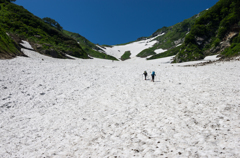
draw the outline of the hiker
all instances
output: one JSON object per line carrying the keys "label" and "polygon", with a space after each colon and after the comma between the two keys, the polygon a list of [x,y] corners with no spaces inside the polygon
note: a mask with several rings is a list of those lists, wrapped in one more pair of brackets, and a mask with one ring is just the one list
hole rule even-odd
{"label": "hiker", "polygon": [[156,76],[154,70],[151,75],[152,76],[152,80],[154,83],[154,77]]}
{"label": "hiker", "polygon": [[145,76],[145,81],[147,76],[147,71],[144,71],[143,75]]}

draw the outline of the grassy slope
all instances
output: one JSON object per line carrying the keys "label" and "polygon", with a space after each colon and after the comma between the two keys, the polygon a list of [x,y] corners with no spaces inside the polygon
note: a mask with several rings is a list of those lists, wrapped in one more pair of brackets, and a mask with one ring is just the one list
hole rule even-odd
{"label": "grassy slope", "polygon": [[118,60],[115,57],[108,55],[104,53],[98,52],[103,50],[101,50],[101,49],[91,42],[84,37],[78,34],[79,33],[75,33],[65,30],[63,32],[74,39],[78,42],[79,42],[79,43],[86,53],[88,53],[90,56],[103,59],[116,60]]}
{"label": "grassy slope", "polygon": [[[229,32],[237,32],[238,36],[234,37],[230,42],[231,46],[222,51],[221,54],[222,57],[229,57],[237,55],[240,55],[240,37],[239,33],[240,27],[240,0],[221,0],[211,8],[202,16],[197,20],[189,34],[187,35],[181,51],[176,55],[174,62],[180,62],[197,60],[202,59],[207,55],[215,52],[213,50],[220,47],[221,41],[224,41]],[[199,43],[199,38],[201,40]],[[235,30],[232,28],[235,27]]]}
{"label": "grassy slope", "polygon": [[5,30],[1,28],[0,29],[0,52],[1,56],[0,54],[0,59],[8,59],[16,56],[19,55],[23,56],[24,54],[20,52],[19,48],[15,42],[7,35]]}
{"label": "grassy slope", "polygon": [[159,47],[156,45],[152,47],[144,50],[142,51],[138,54],[137,53],[137,57],[140,57],[144,58],[151,55],[154,55],[157,54],[153,51],[155,50]]}
{"label": "grassy slope", "polygon": [[130,59],[131,54],[130,51],[126,51],[121,57],[122,62],[123,61],[129,59]]}
{"label": "grassy slope", "polygon": [[[195,15],[192,17],[188,19],[186,19],[182,22],[181,22],[169,27],[164,27],[160,29],[159,29],[150,36],[150,38],[151,38],[158,35],[159,34],[166,33],[162,36],[160,36],[155,39],[156,40],[159,42],[156,44],[151,48],[146,49],[141,52],[136,56],[141,57],[145,57],[156,54],[154,51],[155,50],[160,48],[169,50],[175,48],[175,46],[183,42],[186,35],[194,24],[196,20],[206,12],[207,11],[203,11],[197,15]],[[161,55],[159,55],[154,57],[154,59],[158,59],[156,58],[161,57]]]}
{"label": "grassy slope", "polygon": [[35,16],[31,13],[22,7],[12,3],[10,3],[4,0],[0,0],[0,27],[5,29],[9,33],[16,35],[21,39],[25,39],[31,43],[36,50],[44,54],[53,55],[48,52],[55,52],[53,56],[60,58],[65,58],[65,53],[81,58],[89,58],[87,54],[79,45],[75,40],[54,28],[43,22],[43,20]]}

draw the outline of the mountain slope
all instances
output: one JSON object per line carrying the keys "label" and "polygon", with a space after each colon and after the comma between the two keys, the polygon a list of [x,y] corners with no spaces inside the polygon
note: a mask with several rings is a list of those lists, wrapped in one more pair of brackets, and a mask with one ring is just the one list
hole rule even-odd
{"label": "mountain slope", "polygon": [[[130,51],[131,55],[131,57],[129,58],[136,57],[145,58],[151,56],[148,60],[161,58],[170,56],[175,55],[179,52],[181,47],[179,47],[184,41],[184,40],[186,36],[189,32],[197,19],[203,15],[207,11],[205,10],[192,17],[174,25],[169,27],[164,27],[160,29],[159,29],[150,36],[148,37],[142,37],[137,39],[137,41],[126,43],[128,44],[124,44],[113,46],[108,46],[100,47],[108,54],[114,56],[117,58],[121,58],[121,57],[126,51]],[[162,52],[167,51],[164,53]]]}
{"label": "mountain slope", "polygon": [[0,0],[0,27],[4,29],[11,35],[11,34],[17,37],[20,41],[24,39],[30,42],[34,49],[43,54],[59,58],[68,58],[64,55],[67,54],[77,57],[86,59],[89,58],[87,54],[79,45],[76,41],[62,32],[52,27],[47,24],[41,19],[35,16],[31,13],[22,7],[15,4],[11,3],[6,0]]}
{"label": "mountain slope", "polygon": [[211,8],[202,16],[197,20],[189,34],[187,35],[181,50],[175,57],[174,62],[182,62],[203,59],[205,56],[213,54],[220,54],[222,58],[229,57],[240,55],[240,33],[239,35],[240,27],[240,0],[221,0]]}
{"label": "mountain slope", "polygon": [[0,28],[0,59],[8,59],[18,56],[24,56],[24,54],[20,51],[20,47],[8,36],[10,35],[7,35],[5,30],[2,28]]}
{"label": "mountain slope", "polygon": [[[157,52],[156,50],[161,48],[167,51],[168,49],[168,51],[182,44],[183,43],[186,36],[189,32],[197,19],[203,15],[206,11],[206,9],[198,14],[192,17],[174,25],[169,27],[164,27],[160,29],[159,29],[150,36],[151,37],[153,37],[164,33],[164,35],[157,38],[156,39],[158,42],[151,48],[144,50],[137,55],[140,57],[147,57],[151,55],[153,55],[150,59],[155,59],[163,57],[165,57],[165,56],[157,54]],[[177,55],[175,54],[173,52],[173,55]],[[177,52],[175,51],[174,51],[175,53]],[[170,53],[171,54],[172,56],[172,53]]]}
{"label": "mountain slope", "polygon": [[105,54],[104,51],[91,42],[89,40],[77,33],[75,33],[65,30],[63,30],[64,33],[69,36],[76,40],[81,46],[86,53],[92,57],[104,59],[114,60],[118,60],[115,57]]}

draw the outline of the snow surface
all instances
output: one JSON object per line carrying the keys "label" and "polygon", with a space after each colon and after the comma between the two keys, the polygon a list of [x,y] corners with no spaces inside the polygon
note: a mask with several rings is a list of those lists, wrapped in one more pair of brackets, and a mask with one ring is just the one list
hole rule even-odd
{"label": "snow surface", "polygon": [[33,49],[31,45],[26,41],[22,40],[22,43],[19,43],[26,48],[31,49]]}
{"label": "snow surface", "polygon": [[168,51],[163,49],[159,48],[161,49],[156,49],[154,52],[158,54],[161,53]]}
{"label": "snow surface", "polygon": [[216,56],[219,56],[217,55],[211,55],[213,56],[208,56],[204,58],[204,60],[211,61],[215,61],[221,58]]}
{"label": "snow surface", "polygon": [[[133,157],[223,157],[233,158],[240,157],[240,66],[240,61],[222,62],[196,67],[185,67],[169,64],[161,64],[164,59],[145,61],[134,58],[130,61],[120,62],[97,59],[85,60],[80,59],[70,60],[55,59],[41,55],[33,51],[23,49],[24,53],[30,57],[19,57],[9,60],[0,60],[0,156],[5,158],[12,157],[51,157],[55,158],[64,157],[122,157],[126,158]],[[155,82],[144,80],[142,74],[145,69],[149,73],[154,70],[157,76]]]}
{"label": "snow surface", "polygon": [[183,44],[179,44],[175,47],[181,46]]}
{"label": "snow surface", "polygon": [[157,43],[159,41],[155,40],[153,40],[160,36],[164,35],[166,33],[163,33],[159,35],[152,38],[135,42],[124,45],[120,45],[109,47],[103,47],[97,46],[100,48],[104,50],[106,54],[113,56],[118,59],[120,59],[123,54],[127,51],[130,51],[131,55],[130,58],[134,57],[142,51],[142,50],[153,47],[153,45]]}

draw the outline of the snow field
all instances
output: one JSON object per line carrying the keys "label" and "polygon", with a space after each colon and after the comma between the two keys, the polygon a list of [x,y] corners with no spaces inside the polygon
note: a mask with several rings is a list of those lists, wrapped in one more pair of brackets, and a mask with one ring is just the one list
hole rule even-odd
{"label": "snow field", "polygon": [[[23,50],[30,58],[18,57],[11,60],[0,60],[0,145],[0,157],[81,157],[186,157],[240,157],[240,76],[240,65],[238,61],[212,64],[201,67],[180,67],[176,65],[160,64],[161,60],[132,62],[114,62],[97,59],[89,60],[61,60],[43,56],[32,51]],[[143,80],[142,74],[144,70],[156,72],[156,82],[147,81]]]}
{"label": "snow field", "polygon": [[[123,54],[127,51],[130,51],[131,55],[130,57],[133,58],[143,50],[151,47],[159,41],[155,40],[153,40],[160,36],[164,35],[164,33],[161,34],[159,34],[159,35],[152,38],[135,42],[124,45],[120,45],[109,47],[103,47],[97,46],[100,48],[104,50],[106,54],[113,56],[118,59],[120,59]],[[163,52],[163,50],[160,51]]]}

